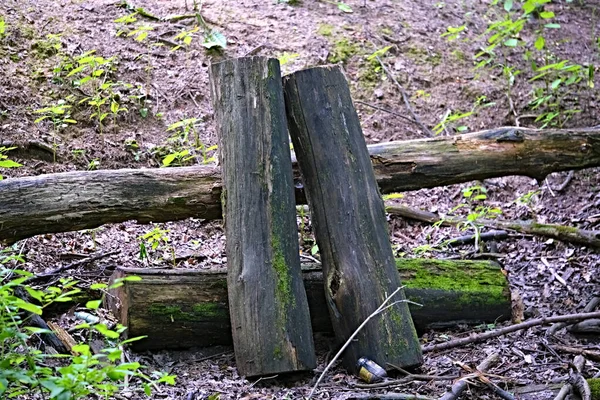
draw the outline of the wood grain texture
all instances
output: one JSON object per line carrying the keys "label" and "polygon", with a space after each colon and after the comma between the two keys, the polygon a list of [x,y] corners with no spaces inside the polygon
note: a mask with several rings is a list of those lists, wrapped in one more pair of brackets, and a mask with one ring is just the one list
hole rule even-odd
{"label": "wood grain texture", "polygon": [[224,182],[222,202],[225,222],[229,302],[237,367],[242,375],[253,376],[314,369],[316,362],[308,306],[301,275],[291,159],[279,66],[278,60],[259,57],[251,57],[225,61],[211,66],[211,81]]}
{"label": "wood grain texture", "polygon": [[[172,221],[193,217],[207,219],[221,218],[220,196],[222,187],[220,169],[212,166],[198,166],[160,169],[131,169],[70,172],[4,180],[0,182],[0,243],[10,244],[33,235],[94,228],[104,224],[134,220],[144,223]],[[540,130],[507,127],[456,136],[392,142],[367,146],[381,193],[398,192],[511,175],[523,175],[541,180],[551,172],[588,168],[600,166],[600,130]],[[299,180],[299,171],[295,169],[297,182],[296,198],[299,203],[304,201],[304,192]]]}
{"label": "wood grain texture", "polygon": [[[384,208],[358,118],[353,106],[347,82],[338,67],[319,67],[293,73],[284,79],[284,92],[289,129],[304,182],[316,238],[323,264],[325,293],[335,334],[340,343],[345,342],[363,321],[379,307],[387,296],[403,285],[395,270],[393,254],[389,238]],[[402,302],[396,304],[367,324],[344,352],[344,366],[355,371],[357,359],[367,356],[383,367],[388,363],[408,367],[422,364],[421,349],[407,304]],[[405,293],[401,290],[394,300],[403,300]]]}
{"label": "wood grain texture", "polygon": [[[142,281],[132,282],[125,281],[123,286],[112,290],[106,298],[107,305],[127,328],[128,337],[149,336],[143,340],[133,342],[132,347],[138,351],[228,345],[232,343],[226,272],[213,272],[198,270],[130,268],[118,267],[113,274],[111,281],[133,275],[141,277]],[[425,332],[431,329],[452,328],[459,324],[476,325],[509,319],[511,312],[511,299],[507,281],[498,264],[488,261],[443,261],[424,259],[397,259],[396,266],[400,277],[406,286],[405,292],[408,299],[419,303],[423,306],[408,305],[418,331]],[[303,279],[310,313],[313,332],[333,333],[323,289],[323,276],[319,264],[303,265]],[[420,279],[424,274],[433,278],[426,280]]]}

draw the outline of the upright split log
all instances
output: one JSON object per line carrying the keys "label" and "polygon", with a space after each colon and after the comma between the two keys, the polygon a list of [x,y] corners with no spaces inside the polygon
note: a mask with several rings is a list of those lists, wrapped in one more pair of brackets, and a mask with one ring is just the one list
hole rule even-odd
{"label": "upright split log", "polygon": [[[344,76],[338,68],[324,67],[296,72],[284,79],[284,93],[290,133],[304,182],[323,266],[325,294],[335,334],[339,342],[345,342],[362,322],[381,305],[385,298],[402,285],[395,269],[393,254],[390,244],[383,202],[378,189],[366,145]],[[351,370],[355,370],[357,359],[367,356],[384,367],[389,363],[406,367],[420,364],[422,360],[421,350],[407,303],[397,303],[365,326],[344,353],[344,365]],[[403,290],[395,300],[405,299]]]}
{"label": "upright split log", "polygon": [[211,85],[219,138],[224,184],[223,196],[228,264],[228,287],[231,321],[237,367],[242,375],[252,376],[313,369],[316,363],[308,305],[301,276],[290,149],[287,132],[279,65],[278,60],[253,57],[225,61],[211,66]]}
{"label": "upright split log", "polygon": [[[212,166],[180,167],[179,168],[78,171],[4,180],[0,181],[0,243],[8,244],[38,234],[90,229],[104,224],[133,220],[143,223],[173,221],[191,217],[207,219],[221,218],[220,192],[221,188],[220,169]],[[558,130],[539,130],[510,127],[505,127],[449,137],[392,142],[368,146],[379,187],[383,193],[405,191],[509,175],[526,175],[540,180],[552,172],[600,166],[600,129]],[[297,193],[298,202],[304,198],[301,188]]]}

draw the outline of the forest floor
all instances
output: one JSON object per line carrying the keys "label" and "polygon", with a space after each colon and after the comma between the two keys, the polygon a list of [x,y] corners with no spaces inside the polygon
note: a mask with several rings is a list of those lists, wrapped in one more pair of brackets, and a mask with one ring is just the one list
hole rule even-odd
{"label": "forest floor", "polygon": [[[597,96],[581,76],[600,61],[599,19],[600,5],[595,1],[553,1],[543,9],[557,14],[550,22],[560,24],[560,29],[543,29],[543,17],[527,18],[517,47],[498,46],[488,65],[475,69],[474,55],[489,44],[488,23],[505,18],[502,4],[476,0],[419,1],[348,0],[353,13],[344,12],[330,1],[203,0],[201,12],[207,25],[227,37],[226,50],[206,49],[201,29],[193,32],[195,19],[165,21],[138,14],[135,22],[122,19],[139,7],[157,17],[192,13],[192,0],[142,0],[134,2],[107,0],[1,0],[0,15],[5,20],[5,32],[0,31],[0,145],[24,148],[7,154],[23,167],[0,170],[5,179],[75,170],[161,167],[164,156],[187,150],[194,158],[177,157],[173,164],[214,163],[216,139],[208,76],[209,63],[228,58],[256,55],[280,58],[283,73],[330,63],[341,65],[348,80],[367,143],[427,137],[427,133],[406,118],[408,112],[398,88],[372,56],[375,51],[405,90],[415,113],[428,128],[449,135],[508,125],[541,127],[534,117],[543,113],[554,126],[573,128],[600,125]],[[464,188],[483,186],[488,190],[483,205],[502,210],[501,219],[532,220],[594,230],[600,220],[600,178],[596,169],[576,172],[564,188],[556,190],[567,178],[568,172],[552,174],[542,183],[525,177],[507,177],[406,193],[396,202],[445,215],[461,204],[471,204],[463,195]],[[535,236],[514,234],[497,243],[493,258],[507,271],[513,297],[522,299],[526,318],[581,312],[590,299],[600,293],[597,270],[598,254],[592,249]],[[511,389],[522,385],[559,383],[567,380],[572,355],[552,350],[555,343],[600,352],[596,337],[577,337],[564,330],[550,336],[542,326],[455,349],[426,355],[419,374],[456,375],[464,373],[456,361],[474,366],[495,351],[502,360],[489,371],[496,382]],[[177,384],[155,391],[154,398],[169,399],[240,398],[299,398],[306,395],[325,364],[326,350],[319,353],[319,365],[315,373],[293,379],[246,380],[237,373],[232,348],[129,354],[130,358],[178,375]],[[18,251],[26,258],[22,268],[39,273],[65,265],[75,258],[101,251],[119,250],[117,254],[68,273],[84,284],[106,280],[116,266],[147,267],[139,257],[140,237],[153,228],[130,221],[86,231],[41,235],[19,242],[8,251]],[[468,258],[474,256],[473,246],[440,248],[444,240],[465,234],[456,228],[438,227],[389,216],[390,235],[397,257]],[[177,267],[213,269],[226,263],[223,231],[220,221],[187,220],[156,225],[168,230],[169,244],[179,254],[193,251],[203,256],[182,261]],[[358,379],[338,367],[328,374],[314,398],[350,399],[359,394],[399,392],[440,397],[452,381],[411,382],[391,388],[369,389],[357,388]],[[526,51],[539,66],[565,60],[583,67],[565,92],[548,92],[557,79],[568,80],[558,71],[549,82],[530,81],[534,76]],[[426,332],[421,338],[429,343],[470,335],[476,328],[463,326],[451,330]],[[496,399],[491,390],[473,384],[461,398]],[[103,70],[106,89],[90,88],[83,82],[97,70]],[[304,217],[301,252],[311,256],[310,224]],[[76,72],[77,56],[89,52],[99,60]],[[587,378],[600,372],[600,365],[588,358],[583,371]],[[170,257],[161,247],[151,254],[154,268]],[[524,399],[554,398],[551,390],[519,395]],[[536,53],[532,43],[543,30],[547,50]],[[449,27],[465,26],[455,41],[442,36]],[[534,109],[531,102],[543,98],[544,93],[556,95],[558,107],[549,100]],[[118,398],[145,398],[134,384]],[[72,313],[56,317],[60,325],[74,325]],[[189,45],[175,36],[187,31],[192,39]],[[473,209],[469,205],[456,212],[463,215]]]}

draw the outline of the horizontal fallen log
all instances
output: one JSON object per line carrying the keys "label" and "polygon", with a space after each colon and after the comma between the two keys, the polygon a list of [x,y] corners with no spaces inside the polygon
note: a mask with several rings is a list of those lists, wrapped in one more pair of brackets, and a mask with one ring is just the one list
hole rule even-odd
{"label": "horizontal fallen log", "polygon": [[[206,219],[221,218],[220,196],[221,192],[220,170],[212,165],[180,168],[82,171],[0,180],[0,243],[9,244],[34,235],[94,228],[104,224],[135,220],[141,223],[174,221],[191,217]],[[382,193],[406,191],[510,175],[523,175],[535,178],[539,181],[552,172],[600,166],[600,130],[536,130],[510,127],[483,131],[458,136],[393,142],[368,146],[377,181]],[[304,200],[303,188],[298,182],[296,197],[298,203]],[[299,182],[299,173],[296,167],[296,181]]]}
{"label": "horizontal fallen log", "polygon": [[[133,275],[141,276],[142,280],[134,282],[125,281],[123,286],[113,290],[106,299],[107,305],[126,327],[129,338],[147,334],[148,338],[131,343],[136,350],[176,348],[230,344],[232,339],[228,308],[226,273],[195,270],[127,268],[117,268],[111,281]],[[476,324],[507,319],[511,313],[510,294],[507,281],[498,264],[488,261],[403,260],[396,260],[402,282],[406,285],[405,292],[408,299],[424,305],[420,308],[410,304],[411,314],[416,327],[421,331],[433,328],[445,328],[462,324]],[[308,299],[313,332],[333,332],[324,296],[322,274],[319,263],[303,267],[303,278]]]}
{"label": "horizontal fallen log", "polygon": [[[532,221],[515,221],[493,220],[486,219],[476,221],[480,225],[494,229],[509,230],[520,233],[552,238],[565,242],[591,247],[596,249],[600,248],[600,231],[594,231],[554,224],[543,224]],[[456,225],[464,223],[467,219],[459,217],[441,217],[437,214],[401,205],[386,206],[386,212],[390,214],[404,217],[430,223],[435,223],[441,221],[447,225]]]}

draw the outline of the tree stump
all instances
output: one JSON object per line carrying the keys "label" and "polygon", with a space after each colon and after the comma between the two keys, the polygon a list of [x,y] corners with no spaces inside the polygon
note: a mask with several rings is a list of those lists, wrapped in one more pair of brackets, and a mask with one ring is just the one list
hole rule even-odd
{"label": "tree stump", "polygon": [[[364,138],[346,81],[338,67],[319,67],[296,72],[284,78],[284,93],[290,133],[303,179],[323,265],[325,293],[336,338],[344,343],[362,322],[381,305],[385,298],[402,285],[395,269],[393,254],[389,238],[383,202],[380,195]],[[383,367],[390,363],[404,367],[414,366],[423,363],[420,344],[406,303],[398,303],[368,323],[345,352],[344,365],[351,370],[356,370],[356,361],[367,356]],[[403,290],[394,300],[405,299]]]}
{"label": "tree stump", "polygon": [[224,185],[222,199],[226,236],[226,250],[228,261],[228,289],[233,338],[237,367],[242,375],[252,376],[314,369],[316,362],[308,306],[301,275],[290,148],[287,131],[279,64],[277,60],[258,57],[251,57],[225,61],[211,66],[211,86],[217,126]]}

